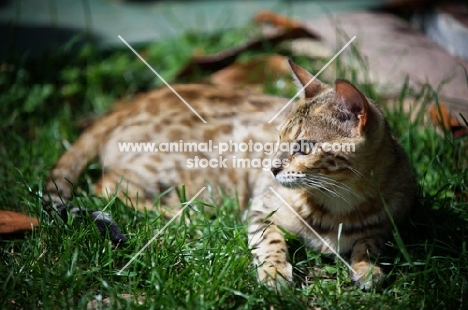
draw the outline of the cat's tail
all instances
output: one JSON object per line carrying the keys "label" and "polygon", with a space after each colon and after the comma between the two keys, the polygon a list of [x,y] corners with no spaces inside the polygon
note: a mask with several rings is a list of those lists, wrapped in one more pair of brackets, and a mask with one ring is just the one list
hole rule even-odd
{"label": "cat's tail", "polygon": [[[109,238],[114,244],[127,241],[127,240],[109,214],[101,211],[94,211],[87,208],[70,204],[69,201],[72,196],[73,188],[83,171],[87,166],[98,154],[101,145],[108,133],[103,123],[93,125],[82,134],[78,140],[62,155],[49,175],[46,185],[46,193],[43,194],[44,206],[47,211],[52,214],[58,214],[61,218],[65,220],[70,216],[81,219],[87,217],[91,218],[102,235]],[[105,119],[103,121],[110,121]]]}

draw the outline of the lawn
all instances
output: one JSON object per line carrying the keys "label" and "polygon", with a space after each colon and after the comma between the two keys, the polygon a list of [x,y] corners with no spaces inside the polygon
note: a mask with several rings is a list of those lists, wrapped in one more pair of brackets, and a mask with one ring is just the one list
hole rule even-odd
{"label": "lawn", "polygon": [[[109,109],[116,98],[127,97],[163,84],[124,44],[120,50],[103,50],[87,45],[77,51],[70,48],[70,44],[34,60],[26,55],[16,55],[0,63],[0,208],[29,214],[40,218],[41,226],[23,238],[0,238],[0,309],[85,309],[92,300],[98,306],[110,301],[109,308],[222,309],[468,309],[468,270],[467,235],[468,207],[467,138],[454,139],[450,133],[437,128],[427,120],[426,105],[437,101],[437,93],[428,87],[418,90],[404,87],[397,98],[387,99],[384,108],[395,133],[408,153],[419,186],[418,203],[406,226],[401,228],[387,245],[388,252],[380,261],[389,275],[383,292],[364,292],[354,287],[344,264],[302,246],[294,236],[288,236],[297,285],[279,292],[270,290],[256,282],[254,269],[251,265],[245,224],[233,198],[227,197],[223,204],[214,206],[207,202],[197,202],[198,210],[181,214],[183,221],[173,221],[121,275],[117,272],[169,221],[156,212],[139,212],[126,207],[117,199],[107,200],[90,195],[90,184],[101,172],[98,164],[90,164],[76,188],[75,203],[96,209],[109,208],[130,241],[115,249],[87,222],[58,222],[42,209],[42,198],[46,177],[55,162],[76,139],[87,124]],[[174,83],[176,74],[187,62],[194,51],[215,52],[244,40],[243,29],[214,34],[188,33],[181,37],[137,47],[146,60],[170,83]],[[370,97],[383,102],[382,95],[365,81],[356,81],[356,70],[367,70],[346,67],[339,59],[333,65],[337,74],[354,82]],[[310,61],[295,57],[295,61],[316,73],[327,60]],[[273,86],[268,88],[273,94],[288,96],[294,95]],[[283,52],[269,45],[257,53]],[[417,101],[408,112],[404,103],[408,98]],[[244,53],[241,58],[252,57],[255,53]]]}

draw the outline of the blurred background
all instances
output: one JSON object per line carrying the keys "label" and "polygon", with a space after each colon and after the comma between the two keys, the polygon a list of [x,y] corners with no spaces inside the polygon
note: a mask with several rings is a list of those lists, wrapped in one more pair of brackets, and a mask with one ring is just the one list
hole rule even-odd
{"label": "blurred background", "polygon": [[110,0],[1,0],[0,5],[0,32],[4,41],[0,45],[0,57],[5,57],[12,53],[28,51],[30,55],[37,55],[48,49],[56,48],[66,43],[90,40],[103,47],[111,47],[122,43],[116,36],[120,35],[132,44],[157,41],[172,36],[176,36],[188,31],[216,31],[245,25],[258,11],[267,9],[303,21],[310,21],[320,16],[361,11],[378,10],[390,12],[404,18],[424,31],[434,40],[456,55],[468,58],[468,30],[467,5],[465,1],[407,0],[358,0],[270,1],[266,0],[246,1],[168,1],[142,0],[138,1]]}

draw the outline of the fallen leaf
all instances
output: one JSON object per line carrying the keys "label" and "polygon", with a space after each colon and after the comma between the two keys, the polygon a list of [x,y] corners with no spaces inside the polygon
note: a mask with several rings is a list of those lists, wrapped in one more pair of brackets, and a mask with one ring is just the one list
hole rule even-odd
{"label": "fallen leaf", "polygon": [[267,44],[270,46],[274,46],[287,40],[301,38],[320,39],[320,36],[308,28],[298,24],[289,22],[283,22],[289,27],[277,27],[273,29],[269,28],[263,29],[262,34],[253,38],[242,44],[211,55],[193,55],[191,60],[189,62],[179,73],[176,78],[182,78],[190,76],[199,71],[212,72],[222,69],[234,62],[239,54],[246,51],[250,51],[261,50]]}
{"label": "fallen leaf", "polygon": [[0,234],[9,234],[30,231],[35,227],[39,226],[39,222],[37,218],[33,217],[23,214],[11,211],[6,211],[0,210]]}
{"label": "fallen leaf", "polygon": [[450,130],[455,138],[459,138],[468,135],[468,127],[462,126],[456,118],[452,116],[447,107],[444,103],[440,102],[439,105],[433,105],[428,107],[429,114],[432,121],[436,125],[441,127],[445,130]]}
{"label": "fallen leaf", "polygon": [[[264,23],[269,23],[277,27],[289,29],[296,29],[301,28],[305,29],[305,27],[302,23],[282,15],[267,10],[263,10],[258,13],[254,16],[254,21],[259,24]],[[319,38],[318,34],[316,38]]]}
{"label": "fallen leaf", "polygon": [[262,55],[244,62],[237,62],[212,74],[209,80],[212,84],[227,86],[261,85],[271,83],[278,80],[282,77],[289,76],[290,70],[286,60],[286,57],[278,55]]}

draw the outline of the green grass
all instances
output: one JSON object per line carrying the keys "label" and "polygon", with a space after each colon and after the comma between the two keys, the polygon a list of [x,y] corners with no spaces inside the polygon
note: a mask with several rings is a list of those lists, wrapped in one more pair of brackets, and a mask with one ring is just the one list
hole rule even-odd
{"label": "green grass", "polygon": [[[466,150],[467,138],[455,139],[448,133],[437,133],[432,125],[422,126],[426,118],[424,105],[437,97],[429,87],[417,92],[407,87],[385,109],[396,135],[408,152],[419,187],[419,203],[409,222],[388,245],[388,254],[380,259],[389,277],[383,292],[363,292],[352,285],[346,268],[342,263],[303,247],[293,236],[289,236],[295,276],[297,285],[280,293],[269,290],[256,282],[255,271],[251,266],[245,226],[234,200],[227,198],[223,204],[215,206],[198,202],[198,211],[182,214],[186,220],[173,222],[120,276],[118,272],[168,221],[153,212],[138,212],[126,207],[118,200],[107,200],[87,196],[88,185],[99,171],[99,166],[91,165],[80,181],[75,203],[97,209],[108,207],[129,238],[128,243],[115,249],[88,223],[64,223],[56,221],[43,211],[41,197],[48,172],[59,157],[78,136],[82,120],[105,113],[115,98],[129,96],[162,84],[128,49],[103,51],[87,46],[78,53],[71,53],[67,47],[35,60],[24,58],[9,59],[0,74],[0,208],[19,211],[39,217],[42,226],[22,239],[1,239],[0,272],[0,309],[76,309],[85,308],[89,301],[110,297],[111,308],[224,309],[312,309],[317,306],[326,309],[468,309],[468,254],[466,249],[468,212],[467,196],[468,186]],[[150,64],[171,83],[196,48],[214,52],[242,39],[242,32],[233,31],[209,36],[194,33],[175,39],[140,47]],[[353,81],[374,99],[381,96],[365,81],[357,81],[357,70],[345,67],[338,61],[334,65],[340,75]],[[421,102],[420,111],[412,121],[403,108],[403,99],[415,97]],[[317,71],[326,60],[307,61],[295,58],[300,64]],[[122,299],[122,294],[132,294],[129,300]],[[275,52],[270,46],[264,52]],[[271,87],[274,94],[282,92]]]}

